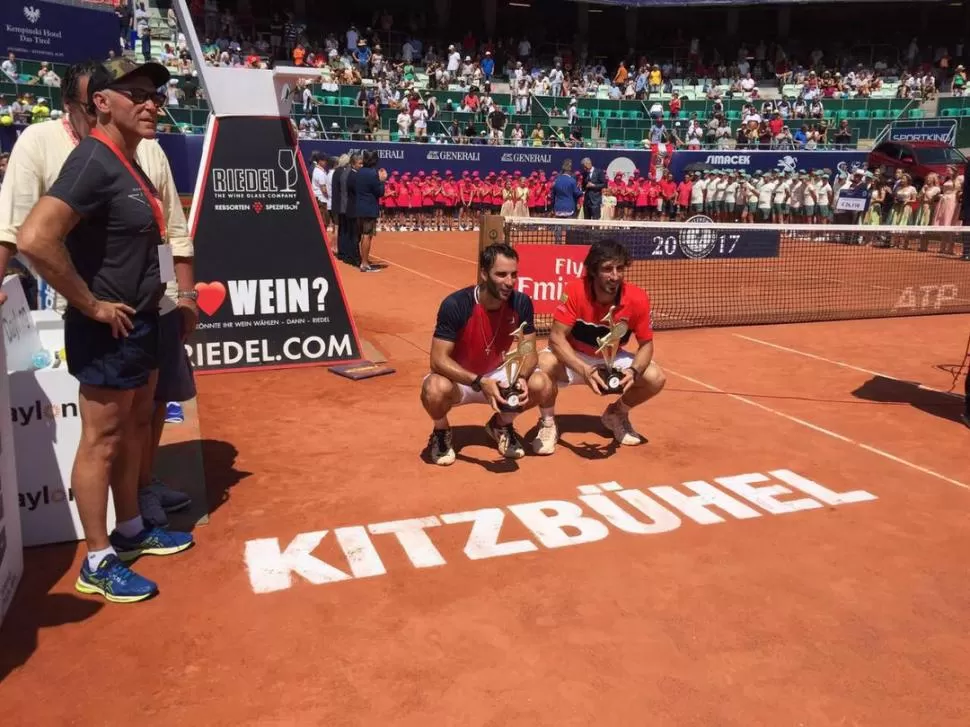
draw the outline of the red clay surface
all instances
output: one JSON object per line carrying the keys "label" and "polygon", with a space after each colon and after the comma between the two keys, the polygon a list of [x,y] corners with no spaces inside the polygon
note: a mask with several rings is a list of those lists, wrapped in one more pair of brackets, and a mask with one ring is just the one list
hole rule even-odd
{"label": "red clay surface", "polygon": [[[474,279],[474,235],[384,234],[374,248],[392,266],[375,276],[340,267],[361,333],[388,355],[398,374],[355,383],[316,369],[199,377],[199,403],[212,517],[197,533],[198,548],[173,559],[143,559],[137,569],[161,583],[161,597],[137,606],[103,606],[72,592],[82,550],[66,546],[28,551],[26,578],[0,638],[0,704],[13,725],[114,725],[134,720],[149,724],[260,725],[965,725],[970,706],[966,511],[970,498],[969,432],[955,421],[961,400],[905,383],[912,380],[945,391],[952,378],[936,366],[960,363],[970,328],[969,315],[799,325],[660,332],[656,356],[669,373],[667,390],[632,416],[651,443],[606,454],[607,439],[597,421],[604,403],[585,390],[565,390],[559,402],[563,441],[555,456],[504,464],[481,433],[486,410],[468,406],[453,415],[460,460],[451,468],[434,468],[419,459],[430,427],[417,399],[440,297]],[[283,548],[299,533],[552,499],[577,502],[577,486],[613,480],[630,489],[780,469],[789,469],[836,491],[865,490],[879,499],[703,526],[688,519],[670,533],[636,536],[613,529],[599,542],[476,561],[463,556],[468,524],[428,529],[446,565],[415,569],[391,535],[372,535],[388,574],[316,586],[294,575],[292,588],[256,595],[243,560],[247,540],[278,537]],[[529,531],[507,512],[500,540],[529,538]],[[315,555],[347,570],[330,534]],[[536,423],[531,412],[516,425],[523,434]]]}

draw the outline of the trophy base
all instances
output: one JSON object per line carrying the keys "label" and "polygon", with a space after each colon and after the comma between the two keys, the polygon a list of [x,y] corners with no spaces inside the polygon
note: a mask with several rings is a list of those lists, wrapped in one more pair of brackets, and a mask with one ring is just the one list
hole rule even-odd
{"label": "trophy base", "polygon": [[502,398],[506,400],[509,404],[499,404],[499,409],[504,412],[517,412],[521,410],[520,403],[524,396],[524,392],[517,387],[500,387],[500,393]]}
{"label": "trophy base", "polygon": [[623,372],[614,368],[607,368],[602,366],[597,369],[600,379],[604,382],[605,387],[602,391],[602,395],[610,395],[621,394],[623,390],[622,382],[625,375]]}

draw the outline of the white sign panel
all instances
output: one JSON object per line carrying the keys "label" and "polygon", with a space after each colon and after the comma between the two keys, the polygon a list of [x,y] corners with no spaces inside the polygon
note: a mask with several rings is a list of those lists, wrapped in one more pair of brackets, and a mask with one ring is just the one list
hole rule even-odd
{"label": "white sign panel", "polygon": [[[52,543],[83,540],[84,535],[70,483],[73,464],[81,433],[81,421],[79,413],[79,384],[64,367],[43,370],[18,372],[10,375],[11,386],[10,421],[17,453],[17,475],[19,482],[19,506],[25,547]],[[114,502],[108,497],[108,531],[115,526]]]}
{"label": "white sign panel", "polygon": [[[11,604],[23,570],[23,550],[21,534],[21,525],[18,509],[18,491],[15,458],[15,446],[12,433],[12,423],[9,418],[0,416],[0,624]],[[4,352],[3,337],[0,337],[0,412],[8,411],[10,404],[10,391]]]}
{"label": "white sign panel", "polygon": [[6,353],[6,364],[5,371],[26,371],[32,369],[32,358],[41,348],[41,342],[18,275],[10,275],[3,281],[2,290],[7,296],[7,300],[0,308],[0,320],[2,320],[3,336]]}

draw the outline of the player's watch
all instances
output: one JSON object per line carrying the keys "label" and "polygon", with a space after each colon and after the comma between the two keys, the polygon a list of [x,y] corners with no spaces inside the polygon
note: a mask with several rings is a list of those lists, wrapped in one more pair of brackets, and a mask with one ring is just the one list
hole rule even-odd
{"label": "player's watch", "polygon": [[469,386],[476,392],[481,392],[482,388],[481,383],[483,377],[480,375],[475,378],[475,380]]}
{"label": "player's watch", "polygon": [[634,381],[636,380],[644,374],[635,367],[631,365],[629,369],[632,373]]}
{"label": "player's watch", "polygon": [[183,291],[181,290],[177,292],[177,299],[185,299],[192,300],[193,302],[197,301],[198,297],[198,291],[194,290]]}

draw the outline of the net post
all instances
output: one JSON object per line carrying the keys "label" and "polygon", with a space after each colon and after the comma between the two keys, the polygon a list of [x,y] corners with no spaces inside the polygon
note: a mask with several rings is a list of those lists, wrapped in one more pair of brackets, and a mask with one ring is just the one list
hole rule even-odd
{"label": "net post", "polygon": [[488,246],[497,242],[507,242],[507,233],[505,227],[505,220],[502,215],[488,214],[483,214],[480,226],[479,243],[479,253]]}

